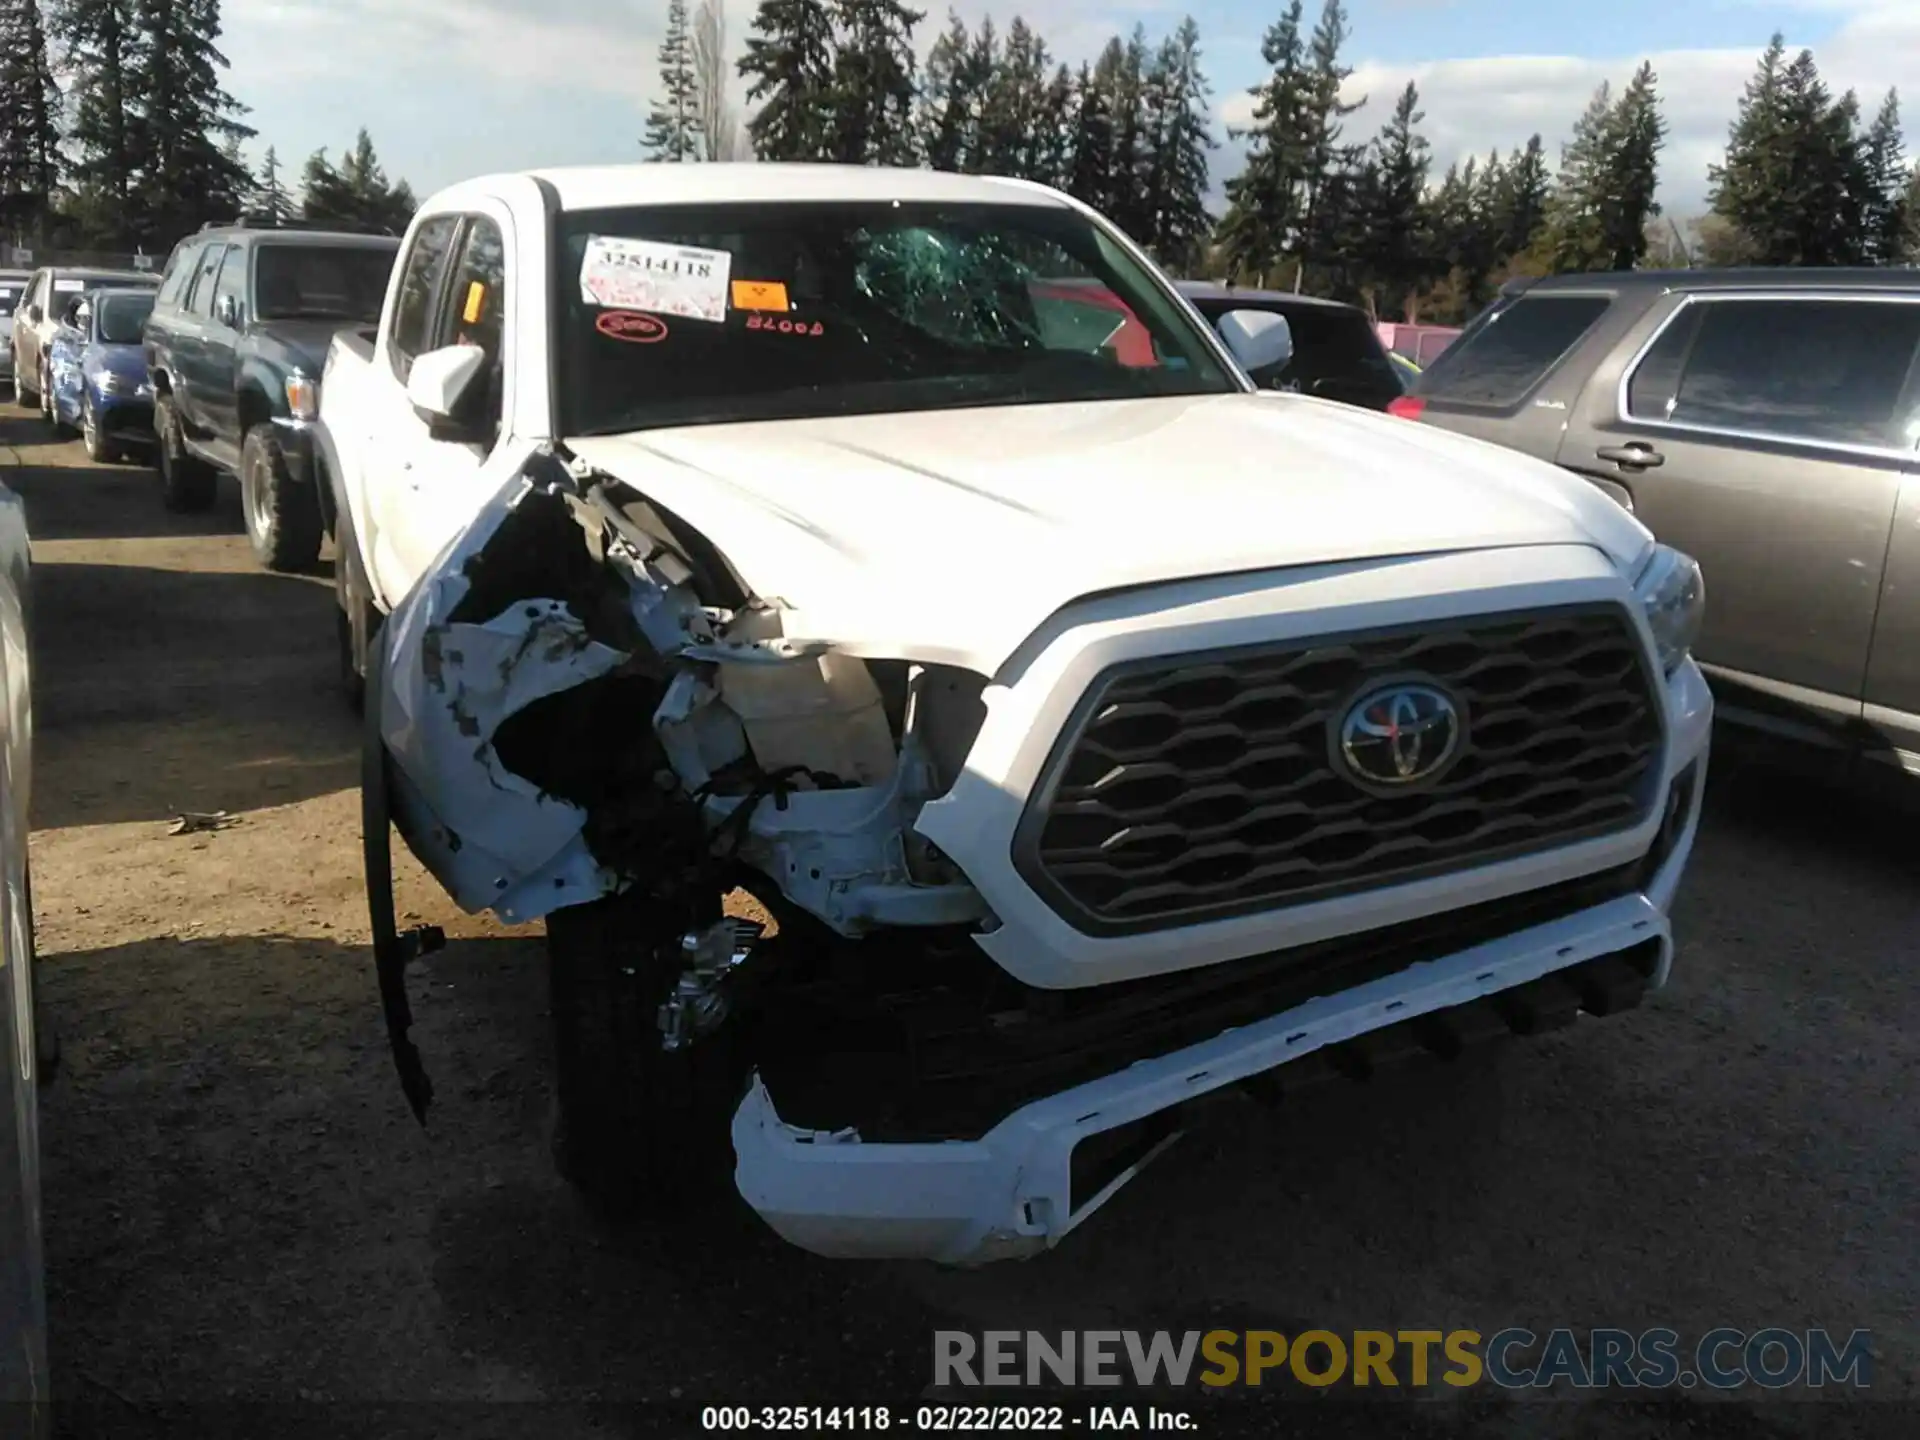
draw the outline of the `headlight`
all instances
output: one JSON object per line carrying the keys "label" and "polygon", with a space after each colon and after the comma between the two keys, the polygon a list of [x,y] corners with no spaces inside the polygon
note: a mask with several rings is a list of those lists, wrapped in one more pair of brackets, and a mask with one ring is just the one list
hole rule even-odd
{"label": "headlight", "polygon": [[299,372],[295,372],[286,378],[284,388],[290,413],[296,420],[311,421],[317,418],[319,405],[319,386],[315,380]]}
{"label": "headlight", "polygon": [[125,378],[114,372],[102,372],[97,379],[101,393],[110,395],[126,393],[132,388],[130,384]]}
{"label": "headlight", "polygon": [[1663,673],[1670,675],[1688,655],[1699,634],[1703,622],[1705,602],[1704,581],[1698,564],[1689,556],[1666,545],[1658,545],[1636,580],[1635,591],[1642,605],[1655,640]]}

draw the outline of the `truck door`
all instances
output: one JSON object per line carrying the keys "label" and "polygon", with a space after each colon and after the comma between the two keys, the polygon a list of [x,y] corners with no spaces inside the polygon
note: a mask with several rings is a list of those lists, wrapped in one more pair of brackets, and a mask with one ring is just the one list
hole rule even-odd
{"label": "truck door", "polygon": [[231,247],[212,243],[200,254],[197,272],[191,282],[184,302],[173,318],[169,343],[173,359],[175,402],[190,432],[203,432],[207,427],[204,403],[208,362],[207,349],[214,293],[223,259]]}
{"label": "truck door", "polygon": [[1699,660],[1736,689],[1723,702],[1852,725],[1859,716],[1894,514],[1914,444],[1897,412],[1920,339],[1920,296],[1811,290],[1718,290],[1664,296],[1593,376],[1562,438],[1559,463],[1618,492],[1658,538],[1696,556],[1709,597]]}
{"label": "truck door", "polygon": [[480,349],[487,358],[473,390],[472,439],[436,439],[409,404],[402,419],[395,451],[402,464],[401,484],[392,487],[391,543],[401,567],[413,578],[423,574],[442,550],[466,527],[523,456],[509,458],[503,422],[512,409],[507,405],[508,349],[514,341],[507,318],[507,259],[505,218],[478,213],[462,219],[454,247],[447,288],[427,335],[426,350],[465,345]]}
{"label": "truck door", "polygon": [[369,533],[361,537],[373,582],[389,605],[396,604],[418,576],[403,563],[398,542],[406,522],[407,501],[402,492],[409,486],[422,426],[405,397],[405,387],[413,358],[431,347],[431,339],[448,285],[460,217],[450,214],[422,220],[399,264],[398,290],[379,331],[363,408],[355,413],[361,431],[353,437],[354,448],[364,459],[363,493]]}
{"label": "truck door", "polygon": [[[203,424],[221,452],[233,451],[227,463],[238,465],[238,350],[246,315],[248,290],[247,275],[252,252],[248,246],[229,246],[214,286],[212,305],[202,321],[202,356],[197,368],[195,401]],[[230,324],[221,318],[224,300],[231,300],[234,323]]]}

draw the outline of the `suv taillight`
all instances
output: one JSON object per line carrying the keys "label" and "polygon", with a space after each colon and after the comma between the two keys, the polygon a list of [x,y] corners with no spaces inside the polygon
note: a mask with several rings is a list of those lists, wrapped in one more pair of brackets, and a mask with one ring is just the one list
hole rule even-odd
{"label": "suv taillight", "polygon": [[1391,400],[1387,407],[1387,413],[1396,417],[1418,421],[1427,406],[1425,400],[1418,397],[1402,395]]}

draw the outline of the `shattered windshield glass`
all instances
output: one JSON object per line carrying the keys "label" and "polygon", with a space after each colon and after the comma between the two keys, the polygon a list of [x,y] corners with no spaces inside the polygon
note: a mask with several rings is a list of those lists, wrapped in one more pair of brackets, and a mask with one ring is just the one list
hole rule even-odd
{"label": "shattered windshield glass", "polygon": [[562,304],[559,321],[563,434],[583,435],[680,424],[1227,392],[1238,387],[1182,312],[1126,253],[1087,219],[1066,208],[1035,205],[911,205],[884,203],[698,207],[565,213],[561,220]]}

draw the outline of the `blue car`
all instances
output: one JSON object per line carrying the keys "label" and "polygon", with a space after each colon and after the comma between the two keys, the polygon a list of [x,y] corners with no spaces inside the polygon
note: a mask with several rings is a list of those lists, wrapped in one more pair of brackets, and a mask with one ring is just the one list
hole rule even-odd
{"label": "blue car", "polygon": [[45,403],[57,432],[81,431],[89,457],[101,463],[119,459],[129,450],[151,448],[154,393],[148,375],[142,345],[143,328],[156,299],[152,290],[96,289],[85,293],[69,306],[50,346],[51,393]]}

